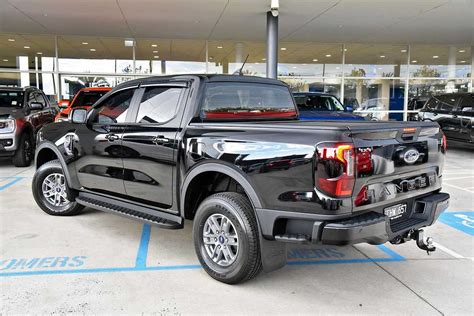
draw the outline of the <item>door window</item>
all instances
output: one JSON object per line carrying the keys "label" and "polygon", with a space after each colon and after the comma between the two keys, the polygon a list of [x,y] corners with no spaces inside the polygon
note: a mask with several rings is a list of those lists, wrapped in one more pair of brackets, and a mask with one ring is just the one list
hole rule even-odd
{"label": "door window", "polygon": [[97,108],[97,113],[94,120],[94,123],[107,124],[120,123],[124,122],[134,94],[135,89],[128,89],[116,93],[112,95],[101,103]]}
{"label": "door window", "polygon": [[458,97],[453,95],[443,95],[438,97],[439,103],[439,110],[444,111],[451,112],[453,109],[458,99]]}
{"label": "door window", "polygon": [[146,89],[139,106],[136,122],[141,123],[164,123],[170,120],[175,116],[177,112],[179,99],[182,91],[182,88],[162,87],[151,87]]}
{"label": "door window", "polygon": [[41,103],[43,108],[45,108],[47,104],[43,96],[40,92],[36,92],[35,94],[36,102]]}
{"label": "door window", "polygon": [[469,114],[471,117],[474,112],[474,94],[469,94],[464,96],[459,107],[459,108],[462,113]]}

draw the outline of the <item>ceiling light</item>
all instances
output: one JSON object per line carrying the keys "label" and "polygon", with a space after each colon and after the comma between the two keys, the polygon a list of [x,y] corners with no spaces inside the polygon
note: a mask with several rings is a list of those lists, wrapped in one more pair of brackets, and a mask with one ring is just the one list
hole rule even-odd
{"label": "ceiling light", "polygon": [[466,50],[462,49],[458,51],[460,53],[464,53],[465,51]]}
{"label": "ceiling light", "polygon": [[317,59],[313,59],[313,62],[317,62],[319,60]]}
{"label": "ceiling light", "polygon": [[344,52],[347,52],[348,49],[346,48],[344,48]]}
{"label": "ceiling light", "polygon": [[434,55],[433,57],[434,59],[438,59],[440,57],[438,55]]}
{"label": "ceiling light", "polygon": [[331,57],[333,55],[329,54],[324,55],[327,57]]}
{"label": "ceiling light", "polygon": [[25,49],[30,49],[30,46],[24,46]]}
{"label": "ceiling light", "polygon": [[153,53],[155,53],[155,54],[159,52],[156,50],[154,50]]}
{"label": "ceiling light", "polygon": [[266,58],[262,58],[262,61],[266,61]]}
{"label": "ceiling light", "polygon": [[157,59],[160,57],[157,55],[155,55],[154,58]]}
{"label": "ceiling light", "polygon": [[88,42],[82,42],[83,45],[88,45]]}
{"label": "ceiling light", "polygon": [[213,60],[213,59],[212,55],[210,58],[209,56],[209,60]]}
{"label": "ceiling light", "polygon": [[95,48],[91,48],[90,50],[91,52],[95,52],[97,50]]}
{"label": "ceiling light", "polygon": [[283,47],[279,48],[283,51],[286,51],[287,48]]}
{"label": "ceiling light", "polygon": [[385,55],[381,55],[378,57],[382,58],[385,58]]}
{"label": "ceiling light", "polygon": [[124,42],[124,46],[127,47],[133,47],[135,42],[133,39],[125,39]]}
{"label": "ceiling light", "polygon": [[222,46],[217,46],[218,49],[222,49],[224,47]]}
{"label": "ceiling light", "polygon": [[413,60],[410,62],[414,63],[417,63],[417,60]]}
{"label": "ceiling light", "polygon": [[11,38],[9,38],[8,41],[11,42],[15,42],[15,39]]}
{"label": "ceiling light", "polygon": [[152,44],[151,47],[157,47],[157,44]]}
{"label": "ceiling light", "polygon": [[44,53],[40,52],[37,52],[38,55],[42,55]]}
{"label": "ceiling light", "polygon": [[408,51],[406,49],[402,49],[401,51],[402,53],[406,53]]}
{"label": "ceiling light", "polygon": [[461,60],[460,63],[465,63],[466,61],[465,60]]}
{"label": "ceiling light", "polygon": [[271,14],[274,16],[272,17],[277,17],[279,13],[279,0],[271,0],[270,8]]}
{"label": "ceiling light", "polygon": [[8,59],[3,59],[4,62],[8,62]]}

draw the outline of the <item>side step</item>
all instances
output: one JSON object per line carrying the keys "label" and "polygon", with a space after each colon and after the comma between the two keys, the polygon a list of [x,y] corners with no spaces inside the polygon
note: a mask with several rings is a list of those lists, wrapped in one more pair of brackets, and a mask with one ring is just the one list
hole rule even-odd
{"label": "side step", "polygon": [[282,235],[277,235],[274,237],[276,241],[294,243],[300,243],[298,244],[305,243],[310,243],[311,241],[311,236],[304,234],[280,234]]}
{"label": "side step", "polygon": [[129,218],[141,221],[148,224],[168,229],[179,229],[183,227],[183,218],[157,210],[118,200],[90,193],[80,192],[78,197],[76,197],[76,202],[84,206],[89,207]]}

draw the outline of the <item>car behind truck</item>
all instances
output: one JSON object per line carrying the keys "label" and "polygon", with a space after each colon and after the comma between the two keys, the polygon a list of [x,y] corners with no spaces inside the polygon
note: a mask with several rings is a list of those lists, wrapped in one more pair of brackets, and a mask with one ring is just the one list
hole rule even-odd
{"label": "car behind truck", "polygon": [[117,87],[100,99],[91,110],[75,109],[70,113],[70,120],[46,126],[39,134],[36,156],[36,171],[33,181],[33,193],[37,203],[47,213],[53,215],[75,215],[85,206],[124,216],[163,228],[182,229],[186,219],[193,220],[194,245],[198,259],[209,275],[222,282],[237,283],[253,278],[262,270],[269,271],[282,267],[286,262],[287,243],[344,245],[359,243],[381,244],[389,241],[397,245],[414,238],[422,250],[433,251],[431,239],[423,237],[422,227],[431,226],[448,205],[449,195],[440,192],[446,143],[438,124],[433,122],[392,122],[340,121],[312,122],[299,120],[297,109],[287,85],[277,80],[243,76],[209,75],[182,75],[141,79],[127,82]]}

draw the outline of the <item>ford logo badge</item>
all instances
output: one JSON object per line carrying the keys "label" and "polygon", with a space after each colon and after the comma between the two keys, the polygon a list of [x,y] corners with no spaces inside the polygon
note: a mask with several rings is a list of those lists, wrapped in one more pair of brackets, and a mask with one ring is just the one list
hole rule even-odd
{"label": "ford logo badge", "polygon": [[403,155],[403,160],[408,164],[414,164],[418,159],[420,155],[419,151],[417,149],[413,148],[406,150],[404,154]]}

